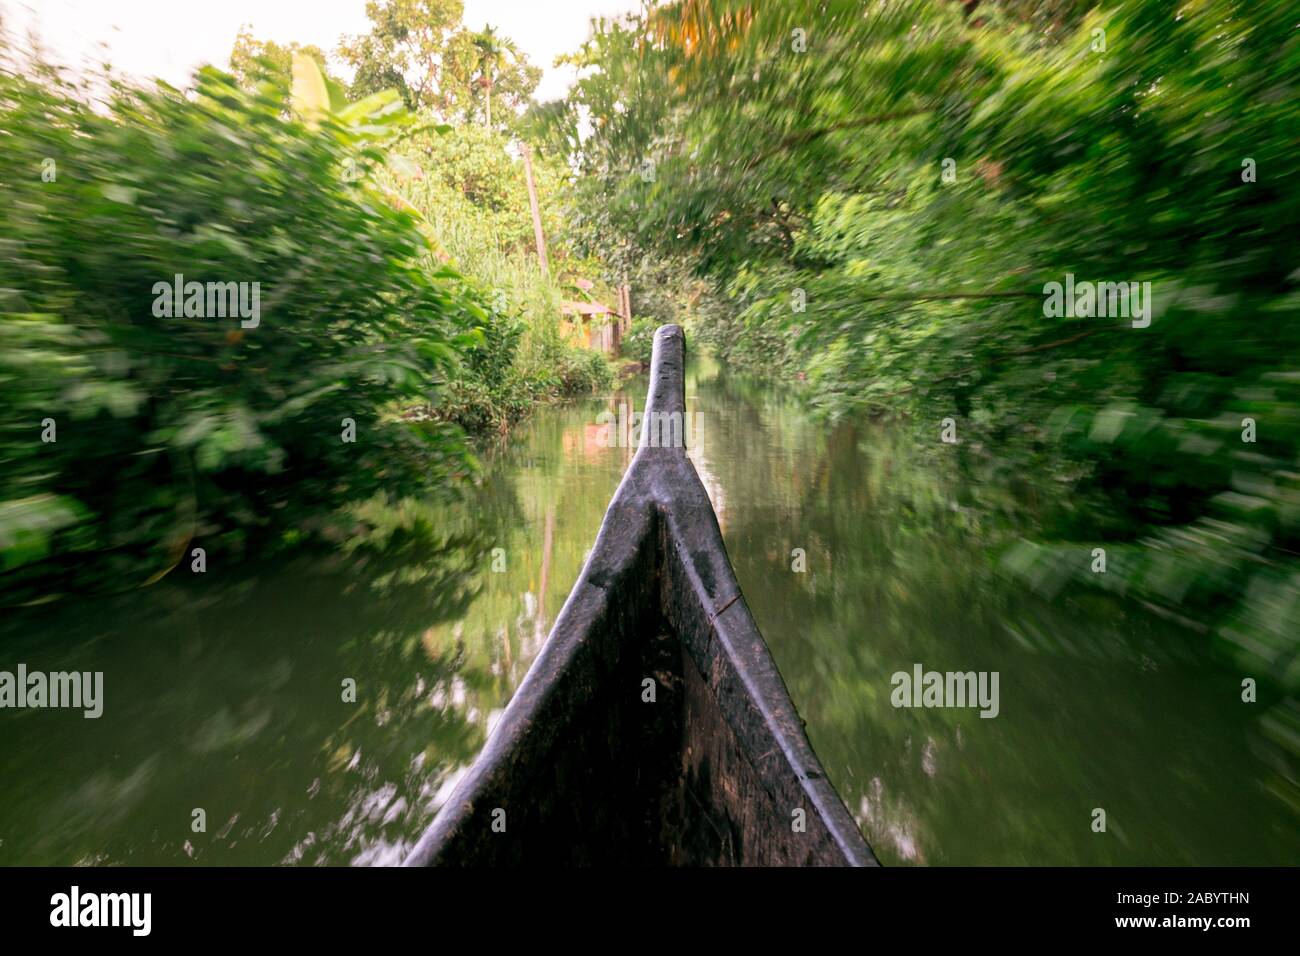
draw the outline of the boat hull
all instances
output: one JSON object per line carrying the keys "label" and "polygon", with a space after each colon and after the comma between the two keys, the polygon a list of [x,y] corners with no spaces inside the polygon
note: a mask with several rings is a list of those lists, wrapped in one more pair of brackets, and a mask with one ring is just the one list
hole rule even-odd
{"label": "boat hull", "polygon": [[[483,749],[409,856],[406,865],[685,865],[876,865],[876,860],[813,753],[796,710],[739,590],[710,501],[683,448],[654,446],[648,431],[612,502],[589,558],[547,641]],[[664,326],[657,334],[645,417],[683,415],[684,336],[678,326]]]}

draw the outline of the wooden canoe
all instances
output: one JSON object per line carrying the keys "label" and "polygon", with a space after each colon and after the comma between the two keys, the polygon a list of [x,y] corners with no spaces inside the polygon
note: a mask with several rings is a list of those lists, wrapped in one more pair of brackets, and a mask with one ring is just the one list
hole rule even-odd
{"label": "wooden canoe", "polygon": [[607,511],[592,552],[544,645],[482,751],[405,861],[407,865],[515,866],[520,865],[877,865],[874,857],[806,739],[801,719],[741,594],[708,497],[683,447],[659,447],[653,422],[684,421],[684,334],[670,324],[657,330],[641,444]]}

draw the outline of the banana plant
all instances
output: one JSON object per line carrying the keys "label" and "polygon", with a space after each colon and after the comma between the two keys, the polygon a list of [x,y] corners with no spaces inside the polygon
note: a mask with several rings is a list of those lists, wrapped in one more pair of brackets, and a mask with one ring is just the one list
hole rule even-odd
{"label": "banana plant", "polygon": [[[358,147],[362,158],[383,160],[392,171],[401,177],[414,178],[423,175],[416,164],[392,150],[380,153],[379,149],[416,132],[430,130],[442,134],[450,130],[450,126],[422,121],[407,109],[398,91],[390,88],[350,102],[342,85],[326,75],[313,57],[296,51],[292,60],[291,111],[312,128],[332,130]],[[420,211],[396,190],[382,183],[370,180],[391,204],[416,219],[421,231],[435,249],[440,248],[435,235]],[[361,166],[353,159],[344,176],[361,179]]]}

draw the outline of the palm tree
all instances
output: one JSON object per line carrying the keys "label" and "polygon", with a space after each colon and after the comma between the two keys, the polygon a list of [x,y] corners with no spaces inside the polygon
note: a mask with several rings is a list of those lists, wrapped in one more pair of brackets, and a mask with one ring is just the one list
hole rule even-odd
{"label": "palm tree", "polygon": [[491,98],[495,72],[505,54],[518,57],[513,44],[507,39],[503,39],[498,36],[495,28],[486,24],[482,31],[474,35],[473,42],[478,52],[479,84],[486,90],[486,102],[485,125],[491,127]]}

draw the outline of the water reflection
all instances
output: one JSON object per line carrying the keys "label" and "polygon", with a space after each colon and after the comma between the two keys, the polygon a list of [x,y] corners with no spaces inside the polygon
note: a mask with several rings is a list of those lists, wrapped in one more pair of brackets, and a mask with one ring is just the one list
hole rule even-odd
{"label": "water reflection", "polygon": [[[1238,676],[1194,636],[1095,593],[1044,601],[1000,578],[994,559],[1005,523],[997,501],[1015,489],[981,482],[916,443],[904,427],[821,426],[770,388],[729,378],[711,361],[695,360],[688,375],[688,411],[704,416],[704,444],[690,452],[716,508],[740,581],[829,773],[879,855],[888,863],[1293,863],[1300,848],[1295,762],[1300,713],[1292,702],[1241,705]],[[507,441],[482,450],[483,482],[464,507],[378,501],[356,510],[356,527],[334,554],[279,565],[212,567],[202,578],[174,575],[146,590],[6,612],[0,627],[0,669],[104,670],[106,711],[98,721],[67,711],[0,711],[0,863],[390,864],[402,858],[480,749],[545,638],[591,547],[604,510],[635,449],[602,441],[598,415],[642,402],[644,380],[614,394],[563,408],[545,408]],[[974,710],[893,708],[889,675],[918,663],[933,670],[998,670],[1001,714],[982,720]],[[1107,810],[1108,833],[1090,831],[1095,807]],[[342,701],[342,681],[356,680],[356,703]],[[206,812],[206,833],[192,830],[195,808]],[[806,572],[791,570],[796,547],[806,554]]]}
{"label": "water reflection", "polygon": [[[1296,805],[1277,794],[1293,789],[1294,775],[1276,771],[1261,747],[1278,763],[1282,718],[1241,704],[1239,676],[1202,640],[1130,607],[1090,594],[1066,595],[1048,604],[999,576],[993,559],[1006,531],[998,498],[1015,492],[1004,486],[980,486],[958,461],[915,440],[909,428],[850,423],[824,428],[768,387],[737,381],[703,362],[695,367],[696,405],[709,419],[708,465],[728,496],[724,535],[744,591],[831,777],[882,860],[888,863],[965,864],[1187,864],[1294,863],[1300,847]],[[982,720],[974,709],[897,709],[890,702],[890,675],[918,664],[939,671],[999,671],[1002,713]],[[1107,810],[1107,834],[1092,833],[1092,810]],[[807,572],[793,571],[795,548],[806,553]]]}
{"label": "water reflection", "polygon": [[[104,671],[105,715],[91,722],[69,711],[0,712],[0,769],[9,785],[0,794],[0,863],[51,864],[391,864],[400,861],[479,749],[537,651],[570,588],[630,451],[599,447],[587,430],[603,400],[542,413],[504,445],[483,449],[483,483],[463,505],[374,501],[355,510],[356,525],[336,553],[279,565],[214,567],[201,577],[175,575],[145,590],[8,612],[0,628],[1,668]],[[347,679],[356,681],[355,703],[343,700]],[[195,833],[196,811],[202,811],[207,828]]]}

